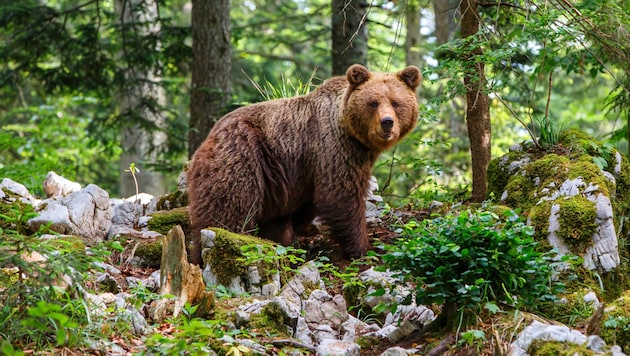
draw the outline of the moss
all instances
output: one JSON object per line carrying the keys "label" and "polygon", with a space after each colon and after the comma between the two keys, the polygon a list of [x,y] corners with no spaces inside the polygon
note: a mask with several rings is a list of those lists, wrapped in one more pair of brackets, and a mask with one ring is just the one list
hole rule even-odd
{"label": "moss", "polygon": [[554,202],[551,201],[544,201],[539,204],[532,207],[529,211],[528,215],[530,224],[534,229],[534,237],[536,241],[547,241],[548,230],[549,226],[549,217],[551,212],[551,208]]}
{"label": "moss", "polygon": [[580,252],[584,252],[586,248],[592,244],[592,237],[597,227],[596,221],[597,215],[595,204],[583,196],[577,195],[566,198],[560,198],[555,201],[560,206],[559,213],[559,223],[560,227],[558,234],[565,242],[571,246],[578,247]]}
{"label": "moss", "polygon": [[175,225],[180,225],[182,228],[186,236],[190,236],[190,231],[188,210],[187,206],[166,211],[160,211],[151,214],[151,218],[148,223],[148,228],[165,236]]}
{"label": "moss", "polygon": [[606,308],[604,317],[602,319],[600,336],[605,340],[607,344],[612,345],[616,344],[620,346],[625,350],[630,350],[630,291],[625,291],[623,295],[614,301]]}
{"label": "moss", "polygon": [[508,152],[507,154],[491,161],[488,168],[488,192],[494,194],[497,198],[501,197],[512,174],[509,170],[510,164],[528,157],[527,152]]}
{"label": "moss", "polygon": [[140,241],[138,246],[135,252],[135,255],[141,258],[148,266],[153,267],[157,267],[161,264],[162,248],[162,238],[158,238],[154,240],[144,240]]}
{"label": "moss", "polygon": [[598,191],[610,197],[610,192],[615,192],[615,185],[603,176],[599,167],[593,163],[591,156],[585,155],[581,155],[571,163],[568,175],[568,179],[574,179],[581,177],[584,182],[589,182],[598,186]]}
{"label": "moss", "polygon": [[288,326],[291,322],[291,320],[287,314],[281,309],[277,303],[269,303],[263,307],[262,311],[258,314],[252,315],[250,323],[253,328],[260,329],[270,332],[272,334],[277,334],[279,333],[288,336],[289,332]]}
{"label": "moss", "polygon": [[527,351],[529,355],[534,356],[570,356],[579,355],[583,356],[596,355],[593,351],[588,349],[586,346],[568,342],[534,340],[530,345]]}
{"label": "moss", "polygon": [[187,191],[176,190],[178,191],[167,194],[160,196],[156,204],[156,208],[161,211],[164,210],[170,210],[176,208],[184,207],[188,205],[188,195]]}
{"label": "moss", "polygon": [[[245,275],[248,267],[245,261],[241,248],[242,246],[255,244],[266,245],[275,245],[273,242],[252,236],[233,233],[223,229],[215,228],[211,229],[216,233],[215,244],[213,248],[209,250],[208,254],[203,256],[203,260],[211,266],[212,270],[217,276],[219,284],[225,285],[229,285],[231,280],[235,277]],[[262,275],[264,272],[264,266],[260,266]]]}
{"label": "moss", "polygon": [[533,195],[534,190],[534,185],[531,179],[523,175],[518,174],[511,177],[505,189],[508,193],[507,197],[505,201],[507,205],[520,208],[524,211],[528,210],[535,202]]}
{"label": "moss", "polygon": [[522,167],[523,174],[514,174],[509,180],[505,188],[508,192],[506,203],[510,206],[526,211],[533,207],[543,194],[541,191],[553,183],[566,180],[570,164],[568,157],[555,154],[549,154]]}
{"label": "moss", "polygon": [[532,162],[525,167],[528,176],[532,178],[539,177],[541,182],[541,186],[545,186],[550,181],[564,180],[566,176],[570,162],[569,158],[565,156],[561,156],[553,153],[544,156],[539,159]]}
{"label": "moss", "polygon": [[588,142],[589,141],[593,142],[597,142],[595,139],[586,133],[576,128],[572,128],[562,131],[559,136],[559,141],[565,146],[569,147],[578,143]]}
{"label": "moss", "polygon": [[537,309],[542,312],[545,317],[552,320],[558,321],[573,328],[586,328],[587,325],[594,312],[593,303],[584,301],[584,296],[591,291],[584,288],[583,283],[579,283],[578,288],[574,291],[562,295],[560,301],[550,301],[541,303]]}

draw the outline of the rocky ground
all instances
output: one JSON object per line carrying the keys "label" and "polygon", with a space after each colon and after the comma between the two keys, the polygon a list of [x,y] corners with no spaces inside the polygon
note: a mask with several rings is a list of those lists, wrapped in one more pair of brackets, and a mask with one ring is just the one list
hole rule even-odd
{"label": "rocky ground", "polygon": [[[286,280],[275,274],[267,274],[269,279],[261,278],[260,266],[227,281],[224,288],[212,287],[216,295],[216,309],[204,318],[221,320],[221,332],[241,331],[232,339],[209,340],[235,355],[244,350],[273,355],[411,355],[526,355],[529,347],[537,340],[556,340],[561,348],[536,355],[571,353],[624,355],[618,346],[608,347],[598,335],[586,336],[591,312],[570,328],[559,322],[505,307],[502,313],[471,316],[478,321],[455,332],[436,329],[425,332],[424,326],[429,324],[440,311],[440,306],[413,305],[398,308],[395,312],[373,312],[365,314],[363,309],[353,308],[357,301],[374,309],[379,302],[391,302],[395,297],[387,293],[377,297],[369,295],[370,288],[375,286],[392,287],[402,293],[406,290],[386,273],[375,271],[372,267],[380,262],[372,259],[344,278],[335,274],[344,272],[353,263],[340,253],[342,249],[315,230],[310,236],[301,238],[296,247],[304,250],[305,261],[324,256],[330,265],[324,269],[307,262],[289,266],[292,272]],[[42,200],[33,197],[21,184],[4,179],[0,185],[0,202],[5,204],[19,200],[35,205],[41,216],[28,221],[35,229],[45,222],[51,223],[49,228],[63,235],[79,237],[90,243],[117,240],[126,248],[121,252],[113,253],[106,262],[90,274],[83,297],[91,307],[93,320],[111,320],[128,324],[125,333],[109,332],[108,340],[94,341],[91,347],[78,350],[54,349],[53,354],[70,354],[129,355],[147,350],[147,343],[156,333],[165,336],[161,345],[153,346],[151,354],[170,354],[165,346],[171,339],[181,340],[183,307],[179,306],[180,318],[172,318],[178,305],[155,303],[161,299],[159,266],[162,253],[161,241],[175,222],[185,226],[187,218],[175,209],[168,217],[170,222],[162,226],[152,225],[156,220],[156,201],[147,196],[132,197],[126,200],[110,199],[106,192],[94,185],[81,188],[52,176],[44,185],[50,198]],[[397,238],[396,225],[412,218],[420,221],[429,215],[428,211],[397,210],[384,215],[378,211],[369,213],[369,236],[373,241],[389,243]],[[346,285],[350,281],[364,290],[362,295],[347,303]],[[596,311],[601,302],[590,294],[580,296],[579,304]],[[138,304],[138,285],[148,294]],[[467,339],[461,335],[468,330],[481,332],[472,337]],[[216,278],[205,266],[204,275],[206,280]],[[233,262],[234,256],[223,256],[222,264]],[[210,245],[216,245],[219,241],[217,236]],[[187,344],[194,340],[187,336]]]}

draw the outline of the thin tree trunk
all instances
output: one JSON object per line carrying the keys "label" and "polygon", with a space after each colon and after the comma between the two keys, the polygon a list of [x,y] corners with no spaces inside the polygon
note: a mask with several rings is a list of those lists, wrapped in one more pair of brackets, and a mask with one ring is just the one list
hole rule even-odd
{"label": "thin tree trunk", "polygon": [[[459,10],[459,0],[433,0],[433,4],[435,17],[435,33],[437,46],[442,45],[452,40],[457,32],[461,17]],[[444,106],[445,123],[450,132],[450,137],[459,138],[466,135],[466,123],[461,120],[464,103],[464,97],[453,97],[448,106]],[[457,153],[465,150],[469,150],[469,143],[465,140],[455,140],[450,148],[452,153]],[[438,61],[443,57],[448,57],[452,53],[438,53]],[[446,89],[440,88],[438,92]]]}
{"label": "thin tree trunk", "polygon": [[189,140],[189,158],[193,155],[196,150],[205,139],[215,122],[225,113],[231,98],[231,63],[230,0],[193,0],[191,25],[192,31],[193,63],[192,67]]}
{"label": "thin tree trunk", "polygon": [[353,64],[358,63],[365,65],[367,64],[368,35],[367,30],[367,5],[365,0],[332,0],[332,71],[333,75],[343,75],[347,69]]}
{"label": "thin tree trunk", "polygon": [[[472,202],[480,202],[486,199],[487,193],[487,170],[491,155],[491,125],[489,109],[489,100],[485,88],[485,65],[478,59],[482,54],[482,49],[476,46],[466,57],[466,62],[470,67],[465,70],[464,81],[467,91],[466,96],[467,102],[466,117],[472,162]],[[477,8],[477,0],[462,0],[460,7],[462,15],[461,28],[461,35],[463,39],[471,38],[477,34],[480,23]]]}
{"label": "thin tree trunk", "polygon": [[405,42],[406,64],[409,65],[414,65],[418,67],[422,67],[422,55],[420,50],[420,46],[422,39],[420,32],[420,5],[418,0],[407,0],[405,11],[406,25],[406,35]]}
{"label": "thin tree trunk", "polygon": [[435,33],[437,44],[440,45],[445,43],[453,39],[453,35],[457,29],[458,18],[460,18],[460,14],[457,14],[458,10],[459,0],[433,0],[434,13],[435,17]]}
{"label": "thin tree trunk", "polygon": [[[150,169],[149,164],[158,162],[158,153],[163,149],[166,142],[165,124],[164,119],[159,111],[148,107],[146,103],[152,102],[158,106],[164,105],[164,89],[158,84],[161,78],[155,75],[155,68],[137,67],[130,66],[127,70],[126,77],[129,84],[119,93],[120,109],[122,113],[127,113],[130,117],[139,116],[145,123],[134,122],[121,128],[121,145],[123,150],[120,160],[120,193],[122,197],[128,197],[136,194],[136,179],[138,191],[158,195],[166,193],[165,174]],[[115,9],[119,15],[123,40],[130,35],[139,36],[153,33],[157,34],[160,30],[157,7],[156,2],[145,0],[116,0]],[[140,170],[135,173],[135,181],[129,170],[132,163]],[[151,130],[146,128],[152,126]]]}

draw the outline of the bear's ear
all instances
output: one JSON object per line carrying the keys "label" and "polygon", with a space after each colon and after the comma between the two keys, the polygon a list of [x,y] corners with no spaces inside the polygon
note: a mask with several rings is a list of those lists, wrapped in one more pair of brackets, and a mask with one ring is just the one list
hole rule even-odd
{"label": "bear's ear", "polygon": [[346,76],[349,83],[354,86],[357,86],[367,81],[370,77],[370,73],[368,69],[364,66],[360,64],[355,64],[347,69]]}
{"label": "bear's ear", "polygon": [[408,66],[408,67],[397,73],[397,77],[413,90],[417,88],[420,83],[422,76],[420,71],[417,67],[413,66]]}

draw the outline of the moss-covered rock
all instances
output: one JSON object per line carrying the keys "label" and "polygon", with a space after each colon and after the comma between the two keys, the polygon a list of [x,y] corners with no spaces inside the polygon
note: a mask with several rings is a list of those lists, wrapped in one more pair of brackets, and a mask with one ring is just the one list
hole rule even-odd
{"label": "moss-covered rock", "polygon": [[167,210],[171,210],[177,208],[186,207],[188,204],[188,195],[187,191],[181,190],[177,190],[177,191],[160,196],[156,204],[156,209],[159,211]]}
{"label": "moss-covered rock", "polygon": [[[627,260],[619,257],[628,256],[628,246],[619,243],[617,236],[627,236],[627,226],[624,226],[630,201],[629,187],[630,167],[627,160],[612,146],[595,140],[579,130],[567,130],[560,135],[560,144],[547,153],[536,149],[526,142],[512,148],[511,152],[492,161],[488,169],[489,188],[501,202],[515,209],[521,210],[535,230],[536,238],[557,249],[563,254],[580,255],[584,260],[584,268],[597,272],[603,281],[613,280],[617,283],[623,279],[619,274],[625,274],[629,270]],[[607,290],[620,289],[616,286],[605,286]]]}
{"label": "moss-covered rock", "polygon": [[151,218],[148,223],[148,228],[165,236],[175,225],[180,225],[187,237],[190,233],[188,207],[182,207],[180,208],[176,208],[171,210],[155,212],[151,214]]}
{"label": "moss-covered rock", "polygon": [[571,356],[578,355],[583,356],[596,355],[598,354],[588,349],[586,345],[580,345],[575,343],[554,341],[535,340],[531,344],[528,350],[528,354],[532,356]]}
{"label": "moss-covered rock", "polygon": [[163,238],[159,237],[159,238],[137,241],[138,245],[135,251],[135,256],[138,257],[140,265],[150,267],[157,268],[161,265],[162,249],[162,244]]}
{"label": "moss-covered rock", "polygon": [[[282,257],[275,254],[277,244],[273,242],[253,236],[234,233],[220,228],[214,228],[202,232],[202,258],[204,262],[204,278],[206,283],[222,285],[237,293],[247,292],[257,294],[264,294],[262,288],[268,284],[273,284],[278,291],[280,287],[281,270],[280,265]],[[242,249],[246,247],[255,248],[256,252],[247,256]]]}

